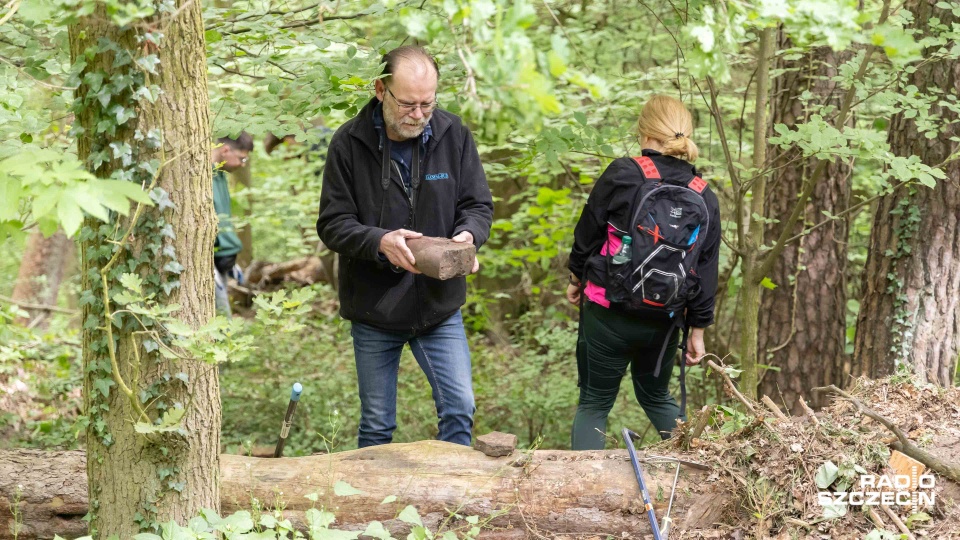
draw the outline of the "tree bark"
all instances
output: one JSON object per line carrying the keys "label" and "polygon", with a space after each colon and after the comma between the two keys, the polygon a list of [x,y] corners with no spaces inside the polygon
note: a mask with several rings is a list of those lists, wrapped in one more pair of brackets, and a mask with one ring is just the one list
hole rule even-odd
{"label": "tree bark", "polygon": [[[199,327],[214,315],[212,250],[217,223],[213,209],[209,118],[204,37],[200,2],[176,0],[174,10],[118,28],[103,4],[70,28],[71,57],[85,60],[77,99],[84,104],[77,112],[77,124],[84,130],[78,140],[78,154],[98,177],[108,178],[118,170],[142,176],[136,167],[154,160],[159,164],[157,183],[170,200],[102,228],[99,222],[87,220],[83,250],[83,289],[94,293],[83,306],[84,411],[89,419],[86,447],[91,459],[87,461],[90,507],[90,531],[96,537],[130,538],[162,521],[184,522],[204,507],[219,508],[219,386],[216,368],[195,360],[168,360],[143,348],[141,327],[132,317],[115,315],[106,323],[101,272],[113,268],[107,275],[110,294],[118,292],[120,272],[139,274],[161,305],[178,304],[177,318],[189,327]],[[107,104],[99,99],[95,77],[111,82],[142,78],[144,87],[155,85],[161,92],[155,100],[141,99],[135,103],[136,117],[112,131],[101,129],[102,121],[116,117],[116,105],[131,107],[132,85],[110,94]],[[153,417],[160,415],[160,405],[169,408],[182,403],[186,410],[180,432],[147,439],[134,431],[136,401]],[[91,156],[108,155],[110,143],[133,148],[134,164],[113,160],[98,166]],[[149,73],[134,60],[147,60],[147,53],[157,55],[156,73]],[[137,227],[149,227],[125,236],[134,216],[138,216]],[[126,381],[132,397],[127,396],[118,381]],[[144,39],[148,33],[160,42],[155,46]],[[180,284],[164,292],[159,284]],[[168,266],[173,260],[184,268],[179,271]],[[114,339],[115,355],[110,354],[110,335]],[[112,268],[107,261],[114,252],[117,258]],[[134,61],[124,58],[124,51],[130,51]]]}
{"label": "tree bark", "polygon": [[[855,373],[877,378],[891,374],[902,364],[922,380],[945,386],[952,385],[960,346],[960,161],[954,160],[945,166],[946,180],[938,181],[934,189],[914,184],[880,198],[872,228],[855,343],[854,367]],[[959,150],[960,114],[934,99],[928,113],[948,125],[940,135],[931,139],[919,133],[916,122],[899,114],[892,119],[888,135],[892,151],[899,156],[916,156],[927,165],[938,165]],[[908,78],[906,84],[916,86],[922,94],[960,94],[960,62],[950,59],[921,64]],[[960,21],[949,9],[939,9],[934,0],[912,0],[905,7],[915,14],[916,25],[922,37],[935,33],[927,26],[932,19],[949,28]]]}
{"label": "tree bark", "polygon": [[[73,240],[67,237],[62,230],[58,230],[55,234],[46,239],[38,230],[30,234],[21,263],[12,296],[14,302],[52,306],[56,305],[61,283],[67,268],[74,255],[74,247]],[[28,318],[17,320],[21,324],[29,324],[35,328],[42,328],[47,326],[49,319],[49,312],[41,309],[25,309],[30,314]]]}
{"label": "tree bark", "polygon": [[[765,371],[761,378],[760,393],[768,395],[795,415],[804,413],[799,399],[812,386],[842,385],[845,371],[846,294],[845,273],[847,254],[848,227],[846,219],[838,219],[785,247],[768,277],[777,287],[762,293],[758,340],[761,362],[780,369]],[[800,97],[806,90],[813,93],[815,105],[841,107],[842,91],[832,79],[843,60],[828,47],[815,50],[796,61],[780,61],[780,68],[786,71],[775,80],[773,123],[791,126],[808,121],[809,110]],[[803,160],[798,148],[777,154],[772,164],[776,172],[766,195],[766,209],[769,216],[788,216],[803,188],[804,179],[811,175],[817,164],[815,159]],[[823,180],[817,185],[804,210],[804,217],[791,227],[794,234],[800,234],[804,228],[824,219],[824,211],[837,214],[849,205],[851,185],[849,167],[836,159],[827,165]],[[771,244],[782,234],[785,223],[766,225],[765,244]],[[790,41],[781,35],[780,50],[791,47]],[[814,396],[813,406],[820,407],[819,396]]]}
{"label": "tree bark", "polygon": [[[302,529],[305,510],[323,507],[337,516],[335,528],[361,530],[372,520],[382,521],[395,535],[406,534],[405,525],[394,518],[408,504],[416,507],[426,526],[434,531],[452,510],[462,516],[477,515],[482,521],[495,512],[504,512],[490,523],[501,531],[484,530],[480,538],[541,538],[555,533],[640,538],[651,531],[626,451],[535,451],[525,459],[521,453],[495,459],[469,448],[437,441],[424,442],[388,445],[327,455],[273,459],[225,455],[221,456],[222,504],[224,514],[250,508],[253,498],[269,508],[276,503],[284,504],[284,515]],[[23,517],[19,540],[79,534],[85,529],[81,519],[86,509],[82,473],[85,454],[81,451],[52,453],[22,450],[0,452],[0,540],[10,539],[11,505],[17,481],[24,487],[19,508]],[[729,484],[709,479],[711,472],[683,466],[671,514],[677,531],[709,528],[736,503]],[[674,476],[673,465],[643,464],[643,472],[659,518],[665,513]],[[342,481],[362,492],[354,496],[335,496],[334,485]],[[304,497],[315,492],[318,498],[315,504]],[[389,495],[398,498],[394,503],[382,504]]]}

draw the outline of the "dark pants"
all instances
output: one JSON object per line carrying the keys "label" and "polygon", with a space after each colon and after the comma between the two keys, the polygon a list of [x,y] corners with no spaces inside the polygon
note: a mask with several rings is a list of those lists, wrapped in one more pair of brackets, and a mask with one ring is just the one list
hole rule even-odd
{"label": "dark pants", "polygon": [[[580,394],[579,402],[572,430],[572,450],[604,449],[607,417],[615,402],[622,379],[630,365],[636,399],[654,426],[663,438],[667,438],[680,417],[680,408],[668,390],[678,343],[679,333],[669,320],[657,321],[602,307],[587,300],[582,307],[577,354]],[[659,376],[653,376],[660,351],[669,334],[669,342],[665,351]]]}

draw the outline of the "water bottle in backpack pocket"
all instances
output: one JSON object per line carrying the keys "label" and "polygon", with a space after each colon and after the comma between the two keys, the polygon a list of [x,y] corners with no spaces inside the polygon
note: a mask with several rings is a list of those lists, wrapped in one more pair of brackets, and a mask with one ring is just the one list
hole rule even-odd
{"label": "water bottle in backpack pocket", "polygon": [[699,292],[699,279],[696,273],[696,265],[709,224],[709,212],[701,193],[707,184],[697,176],[681,181],[663,179],[650,158],[635,158],[643,174],[643,179],[630,210],[630,221],[626,230],[617,232],[622,238],[622,247],[629,248],[629,256],[625,257],[619,252],[607,252],[607,277],[606,297],[609,301],[631,309],[661,311],[671,315],[682,310],[686,303]]}

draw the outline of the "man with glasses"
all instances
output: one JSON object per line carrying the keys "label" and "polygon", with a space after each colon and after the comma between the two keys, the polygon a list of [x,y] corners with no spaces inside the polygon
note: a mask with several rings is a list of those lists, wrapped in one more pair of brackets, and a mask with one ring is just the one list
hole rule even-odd
{"label": "man with glasses", "polygon": [[[460,311],[467,290],[465,277],[441,281],[421,275],[405,240],[422,236],[451,238],[457,242],[471,242],[478,248],[488,239],[493,215],[492,199],[472,135],[458,117],[437,107],[438,64],[423,48],[405,45],[384,55],[382,76],[375,84],[376,97],[332,136],[324,172],[317,231],[322,241],[341,256],[339,291],[342,317],[351,320],[361,405],[358,447],[390,443],[396,426],[397,377],[402,349],[407,343],[431,386],[439,420],[438,439],[470,446],[475,409],[469,352]],[[480,268],[474,260],[473,273]]]}
{"label": "man with glasses", "polygon": [[242,243],[234,228],[231,218],[231,200],[226,172],[233,172],[247,165],[249,152],[253,150],[253,138],[247,133],[242,131],[236,139],[225,137],[218,139],[212,151],[212,162],[214,167],[213,182],[213,191],[214,207],[219,219],[218,232],[215,242],[214,253],[215,277],[215,303],[217,312],[229,317],[231,313],[227,288],[227,277],[233,277],[239,281],[242,281],[242,273],[236,265],[237,256],[242,248]]}

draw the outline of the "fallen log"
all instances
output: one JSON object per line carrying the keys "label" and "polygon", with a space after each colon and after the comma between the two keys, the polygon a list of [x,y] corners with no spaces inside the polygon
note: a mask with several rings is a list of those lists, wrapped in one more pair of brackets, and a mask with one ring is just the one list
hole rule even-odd
{"label": "fallen log", "polygon": [[430,237],[422,237],[414,239],[407,239],[406,242],[413,255],[416,262],[416,268],[425,275],[437,279],[443,280],[468,275],[472,269],[476,254],[476,250],[473,244],[455,242],[449,239]]}
{"label": "fallen log", "polygon": [[[485,518],[495,515],[479,538],[500,539],[540,538],[545,535],[592,535],[639,539],[651,532],[627,455],[623,450],[578,452],[545,450],[494,458],[469,448],[436,441],[389,445],[333,454],[294,458],[266,459],[223,454],[221,464],[221,498],[223,514],[250,508],[254,498],[265,507],[282,501],[285,516],[300,528],[307,509],[322,507],[338,516],[334,528],[362,531],[370,521],[379,520],[399,537],[405,537],[409,526],[394,518],[408,504],[416,507],[425,525],[433,531],[452,514]],[[17,451],[0,451],[0,540],[13,539],[14,505],[17,484],[23,487],[16,508],[20,516],[19,540],[50,538],[55,534],[70,538],[85,534],[86,493],[85,454],[80,452]],[[735,500],[729,486],[706,471],[683,467],[672,511],[675,530],[709,529]],[[659,517],[665,512],[675,472],[672,465],[649,464],[643,470]],[[361,492],[351,496],[336,496],[334,486],[342,480]],[[382,504],[390,496],[397,498],[393,503]],[[316,493],[316,502],[306,499]]]}

